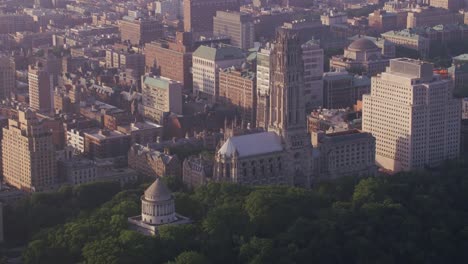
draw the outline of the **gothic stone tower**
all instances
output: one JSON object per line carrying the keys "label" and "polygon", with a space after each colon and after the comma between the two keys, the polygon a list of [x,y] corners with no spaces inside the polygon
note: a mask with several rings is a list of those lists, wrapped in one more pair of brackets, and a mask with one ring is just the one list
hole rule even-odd
{"label": "gothic stone tower", "polygon": [[287,153],[288,165],[287,173],[290,178],[290,184],[297,186],[310,187],[313,174],[313,162],[312,147],[307,132],[307,128],[304,93],[304,73],[301,44],[298,33],[292,30],[283,28],[278,28],[276,35],[276,39],[271,57],[272,61],[272,73],[270,103],[270,108],[268,130],[276,132],[283,140],[284,148]]}

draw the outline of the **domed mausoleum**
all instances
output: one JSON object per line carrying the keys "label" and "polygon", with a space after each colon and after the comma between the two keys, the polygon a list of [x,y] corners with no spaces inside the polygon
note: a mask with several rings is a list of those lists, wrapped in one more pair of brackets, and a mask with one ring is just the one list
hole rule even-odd
{"label": "domed mausoleum", "polygon": [[175,210],[175,205],[174,198],[168,187],[164,184],[162,180],[158,177],[145,191],[141,198],[141,215],[128,218],[132,228],[144,234],[153,235],[157,235],[157,230],[159,226],[169,224],[183,224],[190,223],[190,219],[177,214]]}

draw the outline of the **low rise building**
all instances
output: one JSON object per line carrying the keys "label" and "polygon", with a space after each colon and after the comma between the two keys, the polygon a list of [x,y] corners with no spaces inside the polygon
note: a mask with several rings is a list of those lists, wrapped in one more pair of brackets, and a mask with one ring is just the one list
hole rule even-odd
{"label": "low rise building", "polygon": [[377,170],[375,163],[375,139],[372,134],[359,131],[354,129],[340,132],[326,133],[323,131],[312,132],[312,145],[320,151],[320,180],[326,180],[335,179],[340,177],[351,176],[372,176],[376,174]]}
{"label": "low rise building", "polygon": [[178,155],[170,155],[167,148],[165,152],[161,152],[139,144],[133,144],[130,149],[128,153],[128,163],[129,167],[134,169],[143,175],[149,177],[163,177],[165,176],[182,177],[182,172],[181,163],[177,156]]}
{"label": "low rise building", "polygon": [[340,72],[329,72],[324,74],[323,79],[323,90],[324,98],[323,96],[324,107],[329,109],[350,108],[359,100],[362,100],[362,96],[370,92],[371,80],[365,76],[356,76],[344,71]]}
{"label": "low rise building", "polygon": [[346,24],[347,22],[348,17],[346,13],[342,12],[339,12],[335,10],[332,10],[328,12],[323,14],[322,14],[320,18],[323,25],[332,26],[332,25],[341,24]]}
{"label": "low rise building", "polygon": [[168,78],[162,77],[153,77],[148,75],[142,76],[142,101],[139,107],[139,112],[146,118],[159,124],[163,124],[163,118],[165,113],[182,114],[182,84]]}
{"label": "low rise building", "polygon": [[119,21],[119,28],[121,36],[121,41],[128,41],[129,43],[138,45],[145,44],[163,37],[163,27],[162,22],[156,19],[152,18],[137,18],[129,16],[125,16],[122,20]]}
{"label": "low rise building", "polygon": [[193,155],[185,159],[183,163],[183,181],[186,186],[192,189],[197,187],[202,186],[213,180],[213,166],[214,161],[208,157],[201,155]]}
{"label": "low rise building", "polygon": [[417,51],[420,55],[425,56],[428,54],[430,46],[430,40],[423,36],[418,35],[413,29],[406,29],[399,31],[389,31],[382,34],[382,37],[388,41],[395,44],[396,46],[403,47],[408,49]]}
{"label": "low rise building", "polygon": [[414,28],[425,26],[435,26],[441,24],[454,24],[463,23],[464,19],[464,15],[459,13],[454,13],[446,9],[435,7],[422,6],[414,9],[408,12],[407,21],[407,29]]}
{"label": "low rise building", "polygon": [[131,144],[137,143],[138,144],[145,145],[151,143],[156,142],[158,138],[162,138],[163,131],[163,127],[159,125],[147,121],[143,122],[132,122],[131,124],[117,127],[117,131],[121,132],[125,134],[130,135],[131,139]]}
{"label": "low rise building", "polygon": [[92,159],[98,158],[102,159],[107,158],[123,156],[126,156],[130,147],[130,142],[131,140],[130,135],[127,135],[120,132],[106,129],[93,129],[84,133],[84,143],[85,141],[84,151],[87,156]]}

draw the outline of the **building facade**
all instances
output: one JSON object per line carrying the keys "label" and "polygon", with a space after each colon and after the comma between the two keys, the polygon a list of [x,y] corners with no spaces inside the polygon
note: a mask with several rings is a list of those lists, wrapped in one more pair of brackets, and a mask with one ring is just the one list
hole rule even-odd
{"label": "building facade", "polygon": [[54,91],[53,86],[53,80],[52,75],[45,70],[40,63],[35,66],[30,66],[28,72],[29,91],[30,105],[31,108],[37,111],[44,112],[50,112],[53,108],[53,95]]}
{"label": "building facade", "polygon": [[335,179],[340,177],[353,176],[372,176],[376,174],[377,170],[375,163],[375,139],[371,133],[367,133],[356,130],[345,131],[332,133],[326,133],[322,131],[312,132],[312,145],[320,151],[320,180],[326,180]]}
{"label": "building facade", "polygon": [[35,112],[28,108],[27,110],[18,112],[18,120],[10,119],[8,127],[3,129],[2,150],[3,176],[6,183],[16,188],[25,190],[31,192],[49,190],[56,187],[57,183],[57,166],[55,158],[55,150],[51,132],[45,128],[36,116]]}
{"label": "building facade", "polygon": [[351,108],[358,100],[362,100],[362,96],[370,92],[371,80],[365,76],[355,76],[345,71],[341,72],[328,72],[323,75],[323,107],[330,109]]}
{"label": "building facade", "polygon": [[240,67],[245,60],[245,56],[241,49],[230,46],[221,45],[217,47],[200,46],[193,54],[192,62],[193,64],[192,68],[193,80],[193,94],[204,97],[212,102],[216,101],[219,95],[219,88],[218,84],[219,80],[219,70],[233,66]]}
{"label": "building facade", "polygon": [[102,159],[109,158],[122,157],[126,156],[129,148],[131,139],[130,136],[117,131],[110,130],[104,129],[95,129],[84,132],[84,151],[87,156],[92,159]]}
{"label": "building facade", "polygon": [[430,63],[404,58],[390,60],[390,65],[385,72],[378,76],[372,78],[371,94],[363,95],[363,131],[372,133],[376,140],[376,161],[379,166],[390,171],[404,171],[423,168],[427,166],[434,166],[446,160],[458,157],[460,148],[460,136],[461,104],[459,99],[453,98],[451,82],[433,74],[433,67]]}
{"label": "building facade", "polygon": [[231,182],[243,185],[289,185],[291,184],[287,171],[287,160],[283,152],[284,149],[281,143],[281,139],[275,132],[264,132],[245,135],[235,136],[228,139],[218,149],[216,153],[214,169],[214,180],[220,182]]}
{"label": "building facade", "polygon": [[4,56],[0,56],[0,100],[4,99],[8,99],[11,98],[11,94],[15,91],[16,84],[15,75],[15,65],[14,60],[13,62],[11,58]]}
{"label": "building facade", "polygon": [[250,124],[253,128],[256,124],[256,110],[257,104],[256,81],[255,73],[247,69],[226,68],[219,71],[219,102],[236,108],[236,113],[238,114],[245,124]]}
{"label": "building facade", "polygon": [[429,7],[419,7],[408,12],[407,21],[407,29],[425,26],[434,26],[442,24],[454,24],[463,23],[464,19],[464,15],[460,13],[454,13],[446,9],[441,8]]}
{"label": "building facade", "polygon": [[213,19],[213,35],[229,36],[231,40],[230,44],[236,47],[243,49],[251,49],[254,45],[254,39],[255,35],[254,28],[253,19],[250,14],[245,13],[222,11],[217,11],[216,15]]}
{"label": "building facade", "polygon": [[165,77],[153,77],[146,75],[142,77],[142,101],[139,107],[139,111],[142,115],[150,120],[159,124],[163,124],[164,113],[169,113],[182,114],[182,84]]}
{"label": "building facade", "polygon": [[213,165],[214,161],[210,158],[199,155],[190,156],[183,161],[182,171],[183,177],[183,181],[186,186],[192,189],[206,184],[213,180]]}
{"label": "building facade", "polygon": [[144,50],[147,71],[153,72],[155,74],[172,79],[172,80],[180,82],[185,88],[190,89],[192,86],[192,75],[191,73],[192,61],[191,42],[192,34],[185,32],[177,32],[175,41],[166,41],[160,40],[145,44],[145,52]]}
{"label": "building facade", "polygon": [[180,161],[176,155],[170,155],[169,151],[162,152],[137,144],[133,144],[130,149],[128,153],[128,163],[129,167],[134,169],[145,176],[150,177],[163,177],[165,176],[182,177],[182,169]]}
{"label": "building facade", "polygon": [[240,11],[240,4],[239,0],[184,0],[183,4],[184,8],[184,31],[186,32],[209,33],[213,32],[213,18],[216,14],[216,11],[223,11],[227,10],[234,11]]}
{"label": "building facade", "polygon": [[127,41],[132,44],[139,45],[151,42],[160,38],[164,35],[162,22],[155,19],[137,18],[126,16],[121,20],[119,22],[119,29],[121,37],[121,41]]}
{"label": "building facade", "polygon": [[304,95],[306,103],[306,110],[308,111],[314,108],[318,107],[323,106],[323,80],[322,80],[324,60],[324,51],[320,48],[319,44],[313,41],[309,41],[302,45],[302,55],[304,66]]}
{"label": "building facade", "polygon": [[257,83],[257,114],[256,112],[257,127],[266,129],[268,124],[269,116],[269,99],[271,83],[271,65],[272,63],[270,57],[272,51],[270,47],[262,49],[257,53],[257,67],[256,71]]}
{"label": "building facade", "polygon": [[269,110],[270,108],[268,131],[273,131],[281,137],[283,142],[287,160],[287,171],[291,185],[309,187],[313,182],[314,169],[313,152],[307,133],[305,101],[304,95],[305,91],[304,80],[304,65],[302,53],[301,41],[298,32],[290,29],[280,28],[277,32],[276,38],[272,55],[272,81]]}

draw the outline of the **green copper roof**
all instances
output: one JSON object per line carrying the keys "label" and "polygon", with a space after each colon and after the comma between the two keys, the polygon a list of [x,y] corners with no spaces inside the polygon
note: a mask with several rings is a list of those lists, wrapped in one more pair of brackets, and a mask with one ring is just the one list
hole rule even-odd
{"label": "green copper roof", "polygon": [[222,46],[217,48],[205,46],[201,46],[193,53],[193,57],[197,57],[209,60],[216,61],[224,60],[239,59],[245,58],[242,49],[237,48],[232,46]]}
{"label": "green copper roof", "polygon": [[169,82],[166,80],[161,79],[159,78],[149,77],[145,77],[144,82],[144,84],[150,86],[155,87],[168,89],[169,87]]}

